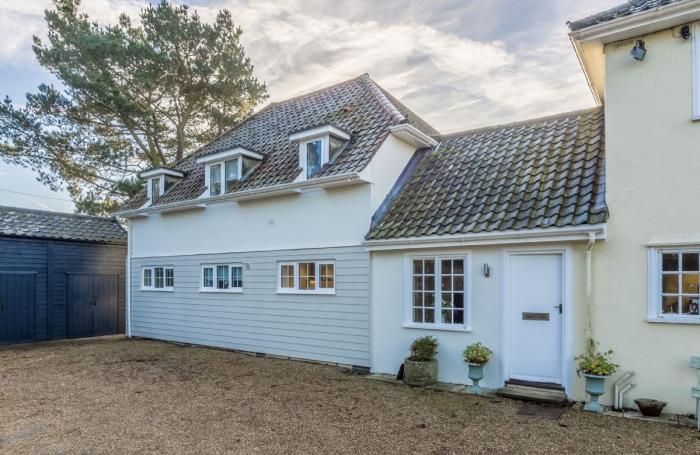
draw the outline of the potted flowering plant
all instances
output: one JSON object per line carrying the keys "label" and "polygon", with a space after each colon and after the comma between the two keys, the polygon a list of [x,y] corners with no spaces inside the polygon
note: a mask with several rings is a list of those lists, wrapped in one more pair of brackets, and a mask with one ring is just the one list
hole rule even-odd
{"label": "potted flowering plant", "polygon": [[404,383],[411,385],[424,386],[434,384],[437,380],[437,361],[435,357],[437,353],[438,340],[431,336],[424,336],[415,340],[412,344],[410,350],[411,354],[404,362]]}
{"label": "potted flowering plant", "polygon": [[592,399],[584,406],[584,410],[601,413],[605,409],[598,401],[599,396],[605,392],[605,379],[616,371],[619,366],[611,361],[612,350],[598,353],[595,349],[597,345],[596,341],[590,340],[588,350],[583,354],[575,358],[578,362],[578,372],[586,379],[585,389]]}
{"label": "potted flowering plant", "polygon": [[467,389],[474,393],[480,393],[482,390],[478,383],[483,379],[483,368],[490,359],[492,351],[478,342],[467,346],[463,352],[463,357],[469,368],[468,371],[468,376],[474,384]]}

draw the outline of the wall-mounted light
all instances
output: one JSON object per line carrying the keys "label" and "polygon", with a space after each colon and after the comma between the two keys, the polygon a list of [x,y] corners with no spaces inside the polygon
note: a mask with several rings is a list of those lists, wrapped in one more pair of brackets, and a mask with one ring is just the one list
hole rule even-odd
{"label": "wall-mounted light", "polygon": [[484,277],[488,278],[490,275],[490,267],[487,263],[483,264],[483,273]]}
{"label": "wall-mounted light", "polygon": [[643,61],[645,57],[646,53],[645,44],[643,40],[637,40],[635,45],[631,51],[631,53],[630,53],[635,60],[639,61]]}
{"label": "wall-mounted light", "polygon": [[685,25],[681,27],[680,33],[681,37],[685,40],[689,39],[692,35],[692,33],[689,25]]}

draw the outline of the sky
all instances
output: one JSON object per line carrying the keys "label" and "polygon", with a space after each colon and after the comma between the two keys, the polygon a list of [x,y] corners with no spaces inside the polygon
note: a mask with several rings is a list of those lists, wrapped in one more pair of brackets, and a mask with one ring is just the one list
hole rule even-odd
{"label": "sky", "polygon": [[[255,76],[266,83],[271,101],[278,101],[367,73],[378,83],[443,133],[514,121],[590,107],[594,104],[567,34],[566,22],[615,6],[623,0],[351,0],[199,0],[186,2],[206,20],[212,20],[219,9],[230,9],[236,23],[243,28],[242,42],[255,67]],[[42,36],[46,33],[43,12],[51,6],[51,0],[1,0],[0,9],[0,96],[7,96],[19,103],[42,82],[56,83],[56,79],[38,65],[31,50],[32,35]],[[57,211],[73,211],[73,206],[66,191],[54,192],[37,181],[34,171],[2,163],[0,158],[0,204]],[[104,23],[114,22],[122,11],[135,18],[148,1],[130,0],[83,0],[81,8],[94,20]]]}

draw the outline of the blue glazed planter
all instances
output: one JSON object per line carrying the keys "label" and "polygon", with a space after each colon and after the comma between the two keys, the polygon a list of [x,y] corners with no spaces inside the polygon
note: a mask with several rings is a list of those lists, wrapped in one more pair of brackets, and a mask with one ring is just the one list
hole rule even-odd
{"label": "blue glazed planter", "polygon": [[590,401],[584,405],[583,409],[591,412],[602,413],[605,409],[598,401],[598,397],[605,393],[605,380],[608,376],[603,376],[584,373],[580,373],[585,377],[585,390],[590,396]]}
{"label": "blue glazed planter", "polygon": [[479,383],[484,377],[483,371],[484,365],[480,364],[466,362],[469,368],[468,373],[468,377],[472,380],[473,384],[472,386],[468,386],[467,390],[472,393],[478,394],[482,393],[482,389],[479,385]]}

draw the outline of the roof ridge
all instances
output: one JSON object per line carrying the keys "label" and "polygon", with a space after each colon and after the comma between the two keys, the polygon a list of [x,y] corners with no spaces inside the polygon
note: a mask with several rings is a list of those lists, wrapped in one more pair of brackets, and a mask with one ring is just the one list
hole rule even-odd
{"label": "roof ridge", "polygon": [[595,106],[597,107],[576,110],[529,119],[506,123],[486,126],[477,128],[458,131],[438,136],[439,142],[457,137],[465,136],[499,129],[511,128],[553,120],[576,116],[591,112],[603,110],[601,106]]}
{"label": "roof ridge", "polygon": [[40,213],[69,217],[76,218],[103,219],[103,220],[116,221],[116,216],[107,216],[89,215],[73,213],[52,211],[50,210],[33,209],[22,207],[10,206],[4,205],[0,205],[0,210],[16,210],[25,212]]}
{"label": "roof ridge", "polygon": [[258,113],[271,106],[276,106],[301,99],[306,97],[315,95],[323,91],[335,88],[342,85],[355,81],[359,80],[364,77],[369,75],[368,73],[364,73],[360,75],[330,85],[324,86],[312,91],[303,93],[295,96],[278,101],[272,101],[262,109]]}
{"label": "roof ridge", "polygon": [[369,91],[390,115],[392,119],[399,123],[407,121],[406,117],[402,114],[394,104],[384,93],[381,87],[372,79],[368,73],[365,73],[359,77],[366,84]]}

